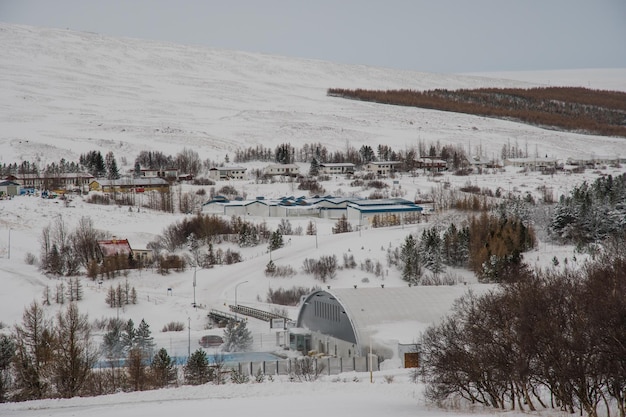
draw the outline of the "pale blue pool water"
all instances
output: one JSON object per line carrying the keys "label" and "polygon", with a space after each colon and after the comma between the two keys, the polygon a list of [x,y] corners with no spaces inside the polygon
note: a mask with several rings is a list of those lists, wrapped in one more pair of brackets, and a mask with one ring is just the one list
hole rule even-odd
{"label": "pale blue pool water", "polygon": [[[225,364],[230,364],[242,362],[267,362],[281,360],[283,359],[269,352],[245,352],[227,353],[216,352],[212,353],[207,353],[207,358],[210,364],[214,364],[217,362],[221,362]],[[171,358],[176,365],[185,365],[187,362],[187,356],[176,356]],[[99,361],[94,367],[99,368],[112,366],[105,360],[103,361]],[[117,366],[125,366],[126,361],[124,359],[117,361]],[[151,362],[147,359],[144,365],[148,366]]]}

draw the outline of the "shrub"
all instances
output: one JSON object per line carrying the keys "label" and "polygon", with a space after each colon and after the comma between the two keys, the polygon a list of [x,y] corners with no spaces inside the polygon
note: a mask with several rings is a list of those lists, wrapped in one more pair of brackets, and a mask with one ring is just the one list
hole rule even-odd
{"label": "shrub", "polygon": [[250,381],[250,377],[242,372],[236,369],[232,369],[230,374],[230,378],[233,383],[238,384],[244,384],[249,382]]}
{"label": "shrub", "polygon": [[295,270],[291,265],[285,265],[277,266],[271,260],[266,266],[265,275],[271,277],[282,277],[280,278],[291,277],[297,274]]}
{"label": "shrub", "polygon": [[325,283],[329,279],[336,277],[336,272],[338,268],[338,264],[337,257],[334,255],[330,256],[323,256],[318,260],[306,258],[303,263],[303,268],[306,274],[307,273],[313,274],[316,279],[320,280]]}
{"label": "shrub", "polygon": [[215,185],[215,182],[213,180],[205,178],[197,178],[192,181],[193,185],[209,186],[214,185]]}
{"label": "shrub", "polygon": [[25,256],[25,263],[28,265],[34,265],[37,263],[37,259],[35,255],[30,252],[27,252]]}
{"label": "shrub", "polygon": [[162,330],[162,332],[174,331],[177,332],[182,331],[186,328],[185,327],[184,323],[180,322],[170,322],[164,326]]}
{"label": "shrub", "polygon": [[308,382],[317,380],[319,376],[323,371],[325,367],[323,363],[318,362],[316,359],[309,357],[304,357],[295,359],[290,377],[293,380],[301,381],[306,381]]}
{"label": "shrub", "polygon": [[367,187],[370,188],[374,188],[380,190],[387,188],[388,188],[388,184],[385,183],[385,182],[378,180],[372,180],[367,183]]}
{"label": "shrub", "polygon": [[286,289],[280,288],[274,290],[270,288],[267,293],[266,300],[267,303],[283,305],[290,306],[295,306],[300,302],[301,297],[314,291],[317,288],[298,287],[294,286],[290,289]]}

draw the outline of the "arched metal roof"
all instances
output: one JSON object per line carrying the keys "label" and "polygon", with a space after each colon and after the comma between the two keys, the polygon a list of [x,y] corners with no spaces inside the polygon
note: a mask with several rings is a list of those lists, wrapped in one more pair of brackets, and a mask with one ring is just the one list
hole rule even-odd
{"label": "arched metal roof", "polygon": [[[361,347],[366,345],[370,336],[386,326],[392,327],[404,323],[409,327],[407,331],[417,336],[420,330],[417,326],[416,322],[426,326],[439,322],[446,314],[450,313],[455,300],[467,293],[470,288],[476,292],[481,293],[494,286],[480,285],[468,286],[463,285],[449,286],[432,286],[351,288],[319,290],[308,295],[303,302],[298,318],[298,327],[312,322],[306,316],[312,314],[311,309],[312,301],[319,297],[329,300],[335,300],[341,307],[341,313],[346,315],[351,325],[357,344]],[[325,333],[329,332],[328,324],[324,324],[321,328],[311,330],[321,331]],[[333,335],[340,338],[342,334],[350,334],[344,330],[339,329],[342,333]],[[397,339],[401,339],[403,335],[398,335]]]}

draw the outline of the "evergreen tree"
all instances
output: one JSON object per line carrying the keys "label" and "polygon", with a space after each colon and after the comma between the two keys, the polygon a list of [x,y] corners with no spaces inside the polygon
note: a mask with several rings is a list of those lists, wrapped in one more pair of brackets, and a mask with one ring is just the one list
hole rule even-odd
{"label": "evergreen tree", "polygon": [[307,225],[306,234],[311,236],[317,234],[317,231],[316,226],[314,222],[310,220]]}
{"label": "evergreen tree", "polygon": [[439,233],[436,228],[431,228],[423,231],[419,247],[420,256],[422,260],[423,265],[435,275],[437,275],[445,270],[442,243]]}
{"label": "evergreen tree", "polygon": [[151,357],[155,346],[155,343],[153,338],[148,324],[142,319],[137,329],[135,336],[135,340],[134,344],[142,353],[144,358],[148,358]]}
{"label": "evergreen tree", "polygon": [[265,275],[270,276],[271,276],[276,272],[277,268],[275,264],[271,259],[266,266],[265,271]]}
{"label": "evergreen tree", "polygon": [[289,164],[293,163],[295,151],[293,147],[289,144],[281,144],[276,147],[275,154],[275,161],[280,164]]}
{"label": "evergreen tree", "polygon": [[204,350],[198,349],[190,356],[184,368],[184,376],[186,383],[193,385],[199,385],[207,383],[211,380],[211,372],[207,356]]}
{"label": "evergreen tree", "polygon": [[125,345],[123,334],[123,329],[124,325],[120,320],[110,321],[110,330],[104,335],[101,347],[102,354],[110,361],[119,360],[124,357]]}
{"label": "evergreen tree", "polygon": [[133,320],[130,318],[124,327],[122,335],[122,341],[125,353],[134,348],[136,344],[137,332],[135,328]]}
{"label": "evergreen tree", "polygon": [[217,262],[216,256],[214,251],[213,244],[209,243],[206,257],[205,258],[205,267],[210,267],[216,264]]}
{"label": "evergreen tree", "polygon": [[283,237],[282,233],[278,229],[272,233],[270,240],[269,246],[269,250],[272,251],[280,248],[284,246]]}
{"label": "evergreen tree", "polygon": [[257,227],[247,222],[243,222],[240,229],[238,238],[240,247],[252,247],[258,245],[259,241],[259,236]]}
{"label": "evergreen tree", "polygon": [[120,174],[118,169],[116,160],[112,151],[109,151],[106,155],[105,160],[106,178],[110,180],[115,180],[120,178]]}
{"label": "evergreen tree", "polygon": [[63,275],[63,264],[61,255],[55,242],[52,246],[47,258],[47,263],[45,266],[45,272],[56,276],[60,276]]}
{"label": "evergreen tree", "polygon": [[176,369],[175,364],[165,348],[161,348],[153,357],[150,367],[150,371],[153,384],[157,387],[164,387],[171,384],[176,381]]}
{"label": "evergreen tree", "polygon": [[253,339],[250,330],[248,329],[245,321],[237,322],[231,319],[228,323],[224,331],[224,345],[223,350],[227,352],[242,351],[249,350],[252,345]]}
{"label": "evergreen tree", "polygon": [[316,176],[319,174],[319,170],[320,168],[318,160],[314,157],[311,161],[309,171],[309,175],[312,176]]}
{"label": "evergreen tree", "polygon": [[402,274],[402,279],[412,284],[417,284],[421,278],[422,272],[422,265],[418,250],[417,243],[413,236],[409,233],[401,247],[400,259],[399,260],[401,264]]}
{"label": "evergreen tree", "polygon": [[361,163],[364,165],[375,159],[375,155],[373,149],[368,145],[362,145],[362,146],[359,151],[359,154],[361,158]]}

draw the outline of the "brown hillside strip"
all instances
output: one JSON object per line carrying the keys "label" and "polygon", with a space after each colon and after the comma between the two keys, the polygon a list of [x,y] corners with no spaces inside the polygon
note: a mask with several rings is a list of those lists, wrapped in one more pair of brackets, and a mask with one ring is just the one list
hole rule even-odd
{"label": "brown hillside strip", "polygon": [[406,90],[370,90],[358,89],[354,90],[335,88],[328,89],[327,95],[332,96],[393,105],[408,106],[476,115],[517,121],[549,129],[597,135],[626,137],[626,92],[606,91],[574,87],[547,87],[527,89],[492,88],[451,90],[441,89],[424,91]]}

